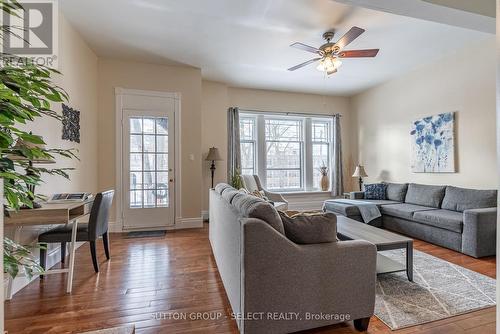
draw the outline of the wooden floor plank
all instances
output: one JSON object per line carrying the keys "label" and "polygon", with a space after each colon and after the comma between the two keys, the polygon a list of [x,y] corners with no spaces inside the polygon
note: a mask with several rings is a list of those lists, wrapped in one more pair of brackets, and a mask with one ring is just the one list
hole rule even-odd
{"label": "wooden floor plank", "polygon": [[[105,262],[103,247],[99,244],[100,274],[94,274],[88,247],[81,247],[77,252],[74,287],[72,295],[64,294],[65,275],[51,275],[42,280],[37,279],[14,296],[13,300],[5,303],[6,330],[10,333],[75,333],[126,324],[136,324],[138,334],[160,333],[237,333],[236,323],[230,318],[231,311],[208,241],[208,226],[201,229],[185,230],[169,232],[164,236],[155,238],[128,238],[123,234],[112,234],[110,242],[112,259]],[[465,333],[473,334],[477,333],[486,334],[495,333],[495,307],[478,311],[393,332],[397,334]],[[414,248],[445,260],[495,278],[495,257],[475,259],[416,239]],[[307,331],[302,333],[331,333],[340,334],[357,333],[350,322]],[[219,319],[167,319],[164,315],[172,312],[221,314]],[[373,334],[392,333],[391,329],[373,316],[368,332]]]}

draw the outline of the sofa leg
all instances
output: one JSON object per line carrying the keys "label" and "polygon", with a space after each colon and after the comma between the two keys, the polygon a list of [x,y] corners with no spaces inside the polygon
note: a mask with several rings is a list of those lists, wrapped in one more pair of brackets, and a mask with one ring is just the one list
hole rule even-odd
{"label": "sofa leg", "polygon": [[368,318],[363,318],[354,320],[354,326],[356,330],[361,331],[367,331],[369,325],[370,319],[370,317],[366,317]]}

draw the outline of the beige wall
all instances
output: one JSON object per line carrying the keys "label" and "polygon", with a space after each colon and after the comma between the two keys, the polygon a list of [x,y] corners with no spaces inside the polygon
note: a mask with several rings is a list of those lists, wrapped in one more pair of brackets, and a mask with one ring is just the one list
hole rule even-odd
{"label": "beige wall", "polygon": [[[369,177],[368,182],[383,180],[402,182],[415,182],[433,184],[449,184],[468,187],[493,188],[497,187],[496,156],[495,75],[496,71],[495,46],[495,39],[492,37],[430,65],[424,66],[408,74],[381,85],[352,98],[353,124],[352,146],[360,162],[365,165]],[[422,117],[452,111],[456,111],[456,151],[457,173],[447,174],[434,174],[414,173],[410,172],[410,127],[413,121]]]}
{"label": "beige wall", "polygon": [[[59,25],[59,69],[63,75],[55,77],[56,83],[67,91],[70,99],[67,104],[71,107],[80,111],[80,123],[81,129],[80,134],[81,144],[61,139],[62,131],[62,126],[60,122],[46,117],[37,120],[30,127],[33,133],[41,135],[45,140],[49,148],[76,148],[81,161],[62,158],[58,159],[56,164],[46,167],[66,167],[76,169],[69,172],[71,179],[67,180],[57,176],[44,178],[45,183],[37,188],[37,192],[47,194],[58,192],[81,191],[95,192],[98,188],[97,161],[97,89],[97,57],[80,36],[68,23],[61,13]],[[61,113],[61,105],[57,104],[52,108]]]}
{"label": "beige wall", "polygon": [[[353,161],[350,149],[350,128],[351,124],[349,99],[344,97],[325,96],[312,94],[289,93],[285,92],[229,87],[225,84],[208,81],[203,81],[202,90],[202,150],[205,156],[211,146],[217,146],[225,160],[217,163],[215,183],[226,181],[227,147],[227,107],[236,106],[242,109],[282,112],[291,112],[330,115],[337,113],[342,114],[342,132],[346,190],[352,190],[351,179]],[[204,210],[208,210],[208,190],[210,186],[210,176],[209,163],[205,161],[203,175],[203,204]]]}
{"label": "beige wall", "polygon": [[[69,172],[71,179],[67,180],[56,176],[44,177],[44,184],[37,187],[36,192],[42,194],[50,194],[58,192],[78,192],[82,191],[95,192],[99,190],[98,183],[98,164],[97,145],[98,141],[97,122],[98,115],[97,100],[97,57],[80,36],[68,23],[61,13],[59,19],[59,69],[63,75],[55,77],[55,82],[67,91],[70,97],[69,106],[80,111],[80,144],[61,139],[62,131],[61,123],[50,118],[37,119],[33,124],[28,125],[28,129],[44,138],[49,148],[77,148],[80,161],[58,158],[56,164],[45,166],[49,168],[58,167],[75,168]],[[29,244],[36,241],[38,234],[47,227],[32,226],[23,228],[20,243]],[[59,246],[54,244],[49,246],[49,257],[48,262],[49,266],[58,261],[57,254],[50,252]],[[28,283],[27,278],[17,277],[12,288],[17,291]],[[9,236],[14,237],[14,229],[8,229],[4,232]],[[54,110],[61,112],[61,104],[53,105]]]}
{"label": "beige wall", "polygon": [[[182,212],[175,215],[184,218],[201,218],[201,192],[202,187],[201,164],[201,71],[196,68],[167,66],[121,61],[112,59],[99,59],[98,73],[99,89],[98,101],[99,119],[98,123],[99,135],[99,188],[115,188],[116,167],[115,162],[115,87],[134,89],[181,93],[181,145],[180,160],[182,172],[181,179],[176,181],[181,190]],[[190,160],[190,155],[194,155],[194,160]],[[115,217],[113,209],[112,220]]]}

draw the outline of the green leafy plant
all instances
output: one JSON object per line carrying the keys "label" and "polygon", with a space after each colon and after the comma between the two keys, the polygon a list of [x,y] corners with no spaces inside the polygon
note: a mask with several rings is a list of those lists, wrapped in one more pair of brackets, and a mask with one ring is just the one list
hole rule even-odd
{"label": "green leafy plant", "polygon": [[[19,273],[19,268],[23,269],[27,277],[30,279],[35,275],[43,272],[43,268],[39,265],[37,261],[33,259],[32,254],[30,249],[15,242],[5,237],[4,242],[4,254],[3,258],[4,264],[4,271],[8,274],[14,279]],[[44,248],[43,246],[39,246],[39,248]]]}
{"label": "green leafy plant", "polygon": [[[55,160],[57,156],[72,158],[77,158],[74,151],[54,148],[45,148],[45,142],[42,137],[27,130],[30,123],[42,117],[49,117],[61,122],[63,117],[53,109],[53,105],[69,100],[67,93],[53,82],[53,76],[60,73],[56,70],[35,64],[27,58],[1,53],[2,66],[0,68],[0,178],[4,178],[4,195],[5,199],[4,214],[8,215],[10,210],[17,210],[23,206],[32,208],[34,200],[38,197],[29,189],[40,184],[44,175],[58,175],[69,179],[68,168],[57,168],[51,169],[34,166],[30,161],[42,159],[47,160]],[[32,258],[29,249],[5,238],[4,243],[4,270],[13,276],[18,274],[16,264],[24,269],[28,276],[39,269]],[[23,9],[22,5],[16,0],[0,0],[0,12],[18,16]],[[20,36],[23,29],[4,25],[0,29],[0,41],[5,36],[11,35]]]}
{"label": "green leafy plant", "polygon": [[231,186],[236,189],[240,189],[244,187],[243,184],[243,183],[240,170],[238,169],[236,169],[234,174],[232,176],[230,182]]}

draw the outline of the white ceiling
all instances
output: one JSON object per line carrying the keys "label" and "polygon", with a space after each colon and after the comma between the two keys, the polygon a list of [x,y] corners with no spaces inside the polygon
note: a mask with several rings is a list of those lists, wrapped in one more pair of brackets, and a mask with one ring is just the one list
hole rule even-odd
{"label": "white ceiling", "polygon": [[[330,0],[107,0],[65,0],[60,2],[63,13],[82,35],[99,56],[125,59],[164,64],[184,64],[200,68],[205,79],[224,82],[232,86],[340,95],[352,95],[442,57],[477,41],[487,38],[489,34],[417,19],[340,4]],[[312,65],[290,73],[287,68],[314,57],[306,52],[290,48],[289,44],[298,41],[315,46],[322,45],[321,34],[332,27],[338,30],[335,40],[356,24],[367,31],[345,49],[381,48],[375,59],[346,59],[338,73],[327,79]]]}

